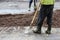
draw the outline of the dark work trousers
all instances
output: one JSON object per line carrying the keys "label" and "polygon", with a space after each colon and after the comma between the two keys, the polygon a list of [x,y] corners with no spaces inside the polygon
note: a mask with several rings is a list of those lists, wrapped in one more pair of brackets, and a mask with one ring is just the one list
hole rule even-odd
{"label": "dark work trousers", "polygon": [[[31,7],[33,0],[30,0],[29,5],[29,9]],[[34,0],[34,7],[36,7],[36,1],[38,0]]]}
{"label": "dark work trousers", "polygon": [[51,31],[52,19],[53,9],[54,5],[41,5],[41,7],[38,18],[37,25],[37,29],[40,30],[41,30],[42,25],[45,18],[47,17],[47,19],[48,29],[47,30]]}

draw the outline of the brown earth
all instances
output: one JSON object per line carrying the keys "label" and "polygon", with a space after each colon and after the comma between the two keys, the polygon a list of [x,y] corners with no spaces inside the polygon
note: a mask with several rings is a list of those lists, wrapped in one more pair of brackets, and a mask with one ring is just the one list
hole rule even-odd
{"label": "brown earth", "polygon": [[[5,27],[8,26],[6,27],[15,26],[29,26],[34,14],[20,14],[12,15],[8,14],[10,15],[0,15],[0,27]],[[60,10],[56,10],[55,12],[54,10],[53,17],[53,25],[51,26],[56,27],[60,27]],[[33,24],[34,25],[36,25],[37,17],[37,15]],[[46,20],[45,19],[43,26],[48,26],[46,24]]]}

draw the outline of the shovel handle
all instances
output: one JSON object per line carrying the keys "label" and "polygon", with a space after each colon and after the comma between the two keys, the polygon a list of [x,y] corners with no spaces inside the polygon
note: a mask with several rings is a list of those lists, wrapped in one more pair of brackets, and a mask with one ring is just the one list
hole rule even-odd
{"label": "shovel handle", "polygon": [[34,14],[33,18],[30,24],[30,27],[32,25],[36,17],[38,10],[40,6],[40,4],[39,2],[37,9]]}

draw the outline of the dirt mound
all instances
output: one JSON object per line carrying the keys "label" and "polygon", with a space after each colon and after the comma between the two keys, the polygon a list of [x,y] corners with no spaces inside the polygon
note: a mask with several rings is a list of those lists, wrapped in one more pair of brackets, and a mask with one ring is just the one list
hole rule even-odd
{"label": "dirt mound", "polygon": [[[6,27],[13,26],[29,26],[34,14],[20,14],[16,15],[0,15],[0,25],[1,27],[4,26],[8,26]],[[60,27],[60,10],[56,10],[58,11],[54,11],[53,16],[53,25],[51,26],[56,27]],[[36,17],[33,25],[36,25],[37,17],[36,15]],[[43,26],[48,26],[46,24],[46,20],[45,19]]]}

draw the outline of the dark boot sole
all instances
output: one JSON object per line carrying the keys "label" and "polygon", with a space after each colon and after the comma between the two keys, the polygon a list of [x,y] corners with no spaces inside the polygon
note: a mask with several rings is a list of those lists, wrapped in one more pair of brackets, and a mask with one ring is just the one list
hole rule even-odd
{"label": "dark boot sole", "polygon": [[42,33],[38,31],[33,31],[33,33],[40,34]]}
{"label": "dark boot sole", "polygon": [[51,32],[49,31],[44,32],[47,34],[51,34]]}

